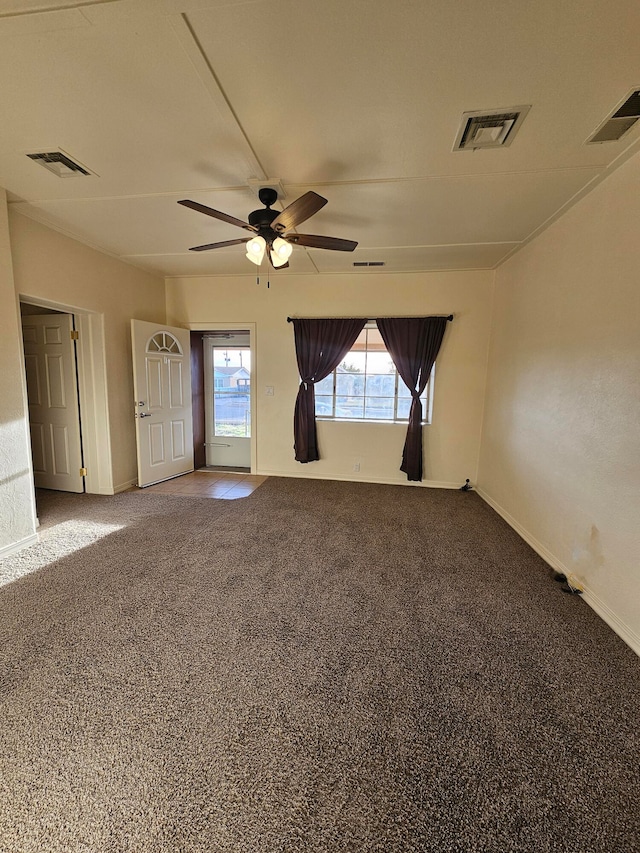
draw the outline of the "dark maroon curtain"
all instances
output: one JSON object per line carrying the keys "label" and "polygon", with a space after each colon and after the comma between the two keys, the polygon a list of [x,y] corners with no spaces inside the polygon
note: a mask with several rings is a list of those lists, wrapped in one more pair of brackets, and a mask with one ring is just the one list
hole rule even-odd
{"label": "dark maroon curtain", "polygon": [[419,398],[425,389],[434,363],[442,342],[448,317],[425,317],[423,318],[381,318],[376,321],[382,337],[400,376],[411,392],[412,398],[408,427],[400,470],[407,474],[407,479],[411,481],[421,481],[423,472],[422,412],[422,404]]}
{"label": "dark maroon curtain", "polygon": [[319,460],[315,414],[315,394],[314,385],[332,372],[351,348],[366,323],[366,319],[293,319],[296,353],[301,382],[296,401],[294,417],[294,445],[296,461],[304,463]]}

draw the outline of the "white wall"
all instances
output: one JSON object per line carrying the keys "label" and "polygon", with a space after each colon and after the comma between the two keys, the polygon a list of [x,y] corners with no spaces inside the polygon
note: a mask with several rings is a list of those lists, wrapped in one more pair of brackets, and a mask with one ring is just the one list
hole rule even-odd
{"label": "white wall", "polygon": [[26,404],[24,393],[23,369],[19,312],[14,286],[5,190],[0,189],[0,443],[0,557],[5,556],[13,549],[24,546],[34,540],[36,519],[33,498],[31,459],[28,430],[25,418]]}
{"label": "white wall", "polygon": [[[255,274],[244,277],[202,277],[167,279],[167,322],[174,324],[228,323],[230,328],[240,328],[247,322],[256,322],[257,448],[257,471],[264,474],[401,483],[407,483],[406,476],[399,471],[406,425],[319,422],[320,461],[303,465],[293,460],[293,411],[299,382],[292,327],[286,316],[309,317],[355,316],[361,317],[454,314],[456,319],[448,325],[437,363],[433,423],[424,428],[425,456],[425,485],[460,486],[466,478],[476,479],[490,321],[493,281],[492,272],[448,272],[411,274],[368,274],[300,276],[286,273],[271,275],[271,286],[257,285]],[[265,396],[265,386],[274,386],[274,397]],[[354,473],[353,462],[360,460],[360,474]]]}
{"label": "white wall", "polygon": [[586,584],[586,598],[640,654],[640,235],[640,154],[628,161],[539,237],[497,270],[495,304],[479,477],[480,490],[554,567],[575,575]]}
{"label": "white wall", "polygon": [[163,280],[86,246],[21,215],[10,213],[9,222],[15,286],[16,292],[31,299],[57,303],[69,308],[98,314],[103,317],[107,359],[107,389],[112,458],[112,482],[117,491],[136,480],[135,430],[132,415],[133,388],[131,358],[130,318],[164,323],[164,284]]}

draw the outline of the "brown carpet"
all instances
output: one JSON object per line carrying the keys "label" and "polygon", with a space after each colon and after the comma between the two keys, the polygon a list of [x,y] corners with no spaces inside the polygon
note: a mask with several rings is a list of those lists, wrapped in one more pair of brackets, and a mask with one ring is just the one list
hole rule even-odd
{"label": "brown carpet", "polygon": [[[579,598],[562,594],[549,569],[475,493],[271,478],[246,500],[224,501],[128,493],[109,498],[48,493],[40,495],[43,542],[0,563],[9,578],[36,569],[0,589],[0,850],[4,853],[170,853],[326,853],[330,851],[533,853],[630,853],[640,850],[640,814],[638,802],[640,661]],[[68,554],[70,536],[81,549]]]}

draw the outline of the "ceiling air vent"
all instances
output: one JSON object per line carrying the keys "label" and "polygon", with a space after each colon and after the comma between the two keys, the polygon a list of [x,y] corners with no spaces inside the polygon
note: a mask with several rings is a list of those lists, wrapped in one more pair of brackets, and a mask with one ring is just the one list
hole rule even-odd
{"label": "ceiling air vent", "polygon": [[633,127],[640,117],[640,90],[634,90],[620,106],[600,125],[592,136],[587,140],[587,144],[617,141]]}
{"label": "ceiling air vent", "polygon": [[530,108],[530,104],[501,109],[467,112],[463,113],[461,123],[453,147],[453,151],[485,149],[509,146]]}
{"label": "ceiling air vent", "polygon": [[353,262],[353,267],[380,267],[384,266],[386,262],[382,261],[359,261],[357,262]]}
{"label": "ceiling air vent", "polygon": [[88,176],[91,172],[73,160],[64,152],[57,150],[58,151],[46,152],[28,153],[27,156],[41,165],[61,178],[79,176],[83,175]]}

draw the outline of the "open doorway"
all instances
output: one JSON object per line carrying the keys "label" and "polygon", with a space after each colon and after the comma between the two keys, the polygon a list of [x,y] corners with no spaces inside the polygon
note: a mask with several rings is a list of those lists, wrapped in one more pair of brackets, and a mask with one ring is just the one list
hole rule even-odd
{"label": "open doorway", "polygon": [[203,336],[205,394],[205,459],[207,467],[212,468],[251,471],[251,357],[249,333],[240,332],[207,334]]}
{"label": "open doorway", "polygon": [[193,420],[194,426],[194,455],[195,467],[234,472],[255,473],[256,468],[255,403],[255,383],[253,379],[255,369],[254,324],[238,325],[232,328],[217,324],[206,327],[202,324],[197,331],[191,331]]}
{"label": "open doorway", "polygon": [[78,493],[85,492],[84,467],[78,385],[75,320],[73,314],[21,303],[21,315],[34,485],[38,488]]}
{"label": "open doorway", "polygon": [[[84,478],[84,490],[88,493],[108,495],[114,494],[106,375],[106,357],[103,315],[72,306],[65,305],[25,294],[19,294],[20,308],[22,316],[45,315],[61,315],[74,316],[73,330],[78,336],[75,342],[77,377],[77,416],[82,425],[82,453],[80,467],[87,469]],[[25,374],[25,392],[27,380]]]}

